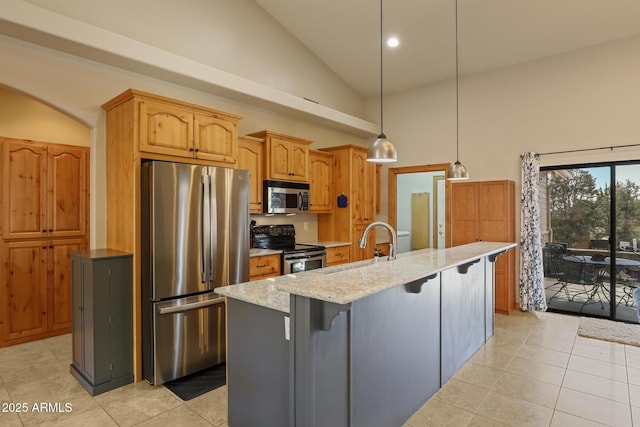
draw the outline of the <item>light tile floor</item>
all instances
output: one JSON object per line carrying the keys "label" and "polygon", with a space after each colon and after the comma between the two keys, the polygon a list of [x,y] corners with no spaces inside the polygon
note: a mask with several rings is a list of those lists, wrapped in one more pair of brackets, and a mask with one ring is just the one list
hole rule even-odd
{"label": "light tile floor", "polygon": [[[640,426],[640,348],[577,337],[578,318],[564,315],[514,312],[511,316],[496,315],[496,335],[474,355],[447,384],[407,421],[404,427],[443,426],[549,426],[557,427],[592,426]],[[71,336],[65,335],[0,350],[0,426],[190,426],[227,426],[226,386],[184,403],[164,387],[154,387],[142,382],[91,397],[69,373]],[[34,404],[51,404],[53,411],[34,412]],[[71,411],[64,412],[66,403],[71,404]],[[27,412],[18,412],[24,405]]]}

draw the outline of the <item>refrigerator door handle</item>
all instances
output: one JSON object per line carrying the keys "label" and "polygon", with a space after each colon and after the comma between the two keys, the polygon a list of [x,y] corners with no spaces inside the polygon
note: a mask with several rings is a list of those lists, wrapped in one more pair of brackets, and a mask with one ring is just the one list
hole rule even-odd
{"label": "refrigerator door handle", "polygon": [[210,175],[202,175],[201,179],[202,201],[201,213],[200,218],[201,226],[200,247],[201,251],[200,255],[201,259],[201,281],[205,283],[210,281],[210,271],[211,243],[210,237],[211,232],[210,213]]}
{"label": "refrigerator door handle", "polygon": [[186,304],[160,308],[158,311],[160,315],[166,314],[177,313],[195,309],[200,308],[206,307],[217,304],[224,303],[225,301],[225,297],[221,297],[213,299]]}

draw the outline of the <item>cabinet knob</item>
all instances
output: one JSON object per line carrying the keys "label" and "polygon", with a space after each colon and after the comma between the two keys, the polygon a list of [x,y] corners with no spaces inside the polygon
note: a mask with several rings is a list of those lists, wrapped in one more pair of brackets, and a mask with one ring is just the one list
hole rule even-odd
{"label": "cabinet knob", "polygon": [[188,151],[192,152],[193,150],[194,152],[194,148],[191,147],[191,149],[190,147]]}
{"label": "cabinet knob", "polygon": [[200,151],[199,148],[197,148],[193,151],[198,152]]}
{"label": "cabinet knob", "polygon": [[49,232],[53,232],[54,230],[53,229],[49,229]]}
{"label": "cabinet knob", "polygon": [[48,230],[44,229],[43,228],[42,233],[46,233],[47,231]]}
{"label": "cabinet knob", "polygon": [[266,264],[262,265],[256,265],[256,268],[262,268],[266,267]]}

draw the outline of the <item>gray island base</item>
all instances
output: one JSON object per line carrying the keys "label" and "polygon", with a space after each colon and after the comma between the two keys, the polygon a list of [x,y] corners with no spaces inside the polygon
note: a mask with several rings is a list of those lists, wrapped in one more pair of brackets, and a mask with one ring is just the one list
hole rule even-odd
{"label": "gray island base", "polygon": [[402,254],[394,261],[365,261],[221,288],[217,292],[227,297],[228,417],[230,427],[273,426],[322,426],[387,427],[400,426],[432,396],[493,334],[494,306],[494,262],[497,256],[516,245],[508,243],[478,242],[442,250],[427,249]]}

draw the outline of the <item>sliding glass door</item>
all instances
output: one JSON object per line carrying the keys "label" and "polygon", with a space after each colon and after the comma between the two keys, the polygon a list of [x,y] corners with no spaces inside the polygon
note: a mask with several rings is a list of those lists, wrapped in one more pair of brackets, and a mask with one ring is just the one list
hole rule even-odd
{"label": "sliding glass door", "polygon": [[549,310],[567,312],[639,323],[638,312],[632,297],[633,288],[640,287],[640,255],[637,251],[637,242],[640,238],[640,163],[608,163],[591,165],[576,165],[548,168],[542,168],[540,176],[540,198],[546,294]]}

